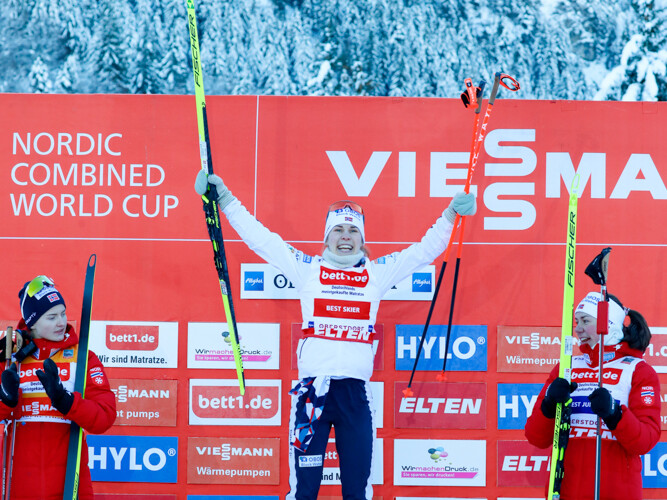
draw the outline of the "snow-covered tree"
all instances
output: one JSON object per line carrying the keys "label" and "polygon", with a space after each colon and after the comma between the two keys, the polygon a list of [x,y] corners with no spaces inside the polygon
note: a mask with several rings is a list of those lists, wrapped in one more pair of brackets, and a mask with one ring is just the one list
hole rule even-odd
{"label": "snow-covered tree", "polygon": [[[521,98],[564,99],[666,99],[665,0],[370,0],[201,0],[196,2],[202,65],[208,94],[341,95],[458,97],[464,78],[492,80],[495,72],[502,71],[516,77],[522,84]],[[183,0],[7,0],[0,4],[0,90],[6,92],[32,92],[37,81],[40,91],[82,93],[193,93],[186,11]]]}
{"label": "snow-covered tree", "polygon": [[48,68],[41,58],[37,57],[31,67],[28,77],[31,92],[38,93],[48,93],[52,91],[52,84],[49,76],[49,72]]}
{"label": "snow-covered tree", "polygon": [[620,63],[609,72],[602,82],[599,90],[595,96],[595,100],[653,101],[660,100],[667,100],[667,35],[664,31],[665,27],[665,8],[656,8],[655,0],[632,0],[631,5],[638,18],[638,32],[633,34],[625,45],[621,54]]}

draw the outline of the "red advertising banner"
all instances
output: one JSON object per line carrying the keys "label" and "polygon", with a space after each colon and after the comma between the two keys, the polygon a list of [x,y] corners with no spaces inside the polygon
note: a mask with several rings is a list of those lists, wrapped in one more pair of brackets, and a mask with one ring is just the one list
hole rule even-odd
{"label": "red advertising banner", "polygon": [[396,382],[394,392],[394,424],[396,428],[472,429],[486,429],[486,383],[450,383],[430,382],[412,384],[411,389],[415,396],[406,397],[403,393],[408,384],[403,382]]}
{"label": "red advertising banner", "polygon": [[[97,263],[90,346],[100,359],[117,393],[118,413],[115,429],[124,436],[175,437],[179,443],[164,452],[179,465],[176,483],[151,482],[149,473],[136,482],[94,482],[96,494],[177,498],[219,496],[221,483],[229,496],[270,496],[289,491],[289,389],[297,378],[296,348],[302,336],[298,292],[290,281],[248,248],[223,217],[222,226],[235,314],[241,328],[247,356],[270,356],[270,360],[247,358],[245,395],[241,397],[234,368],[228,360],[196,358],[219,354],[227,348],[220,336],[226,320],[201,205],[192,185],[200,163],[194,96],[0,94],[0,215],[1,265],[0,317],[14,327],[20,314],[17,294],[23,283],[42,273],[53,277],[66,300],[69,323],[79,322],[86,261],[95,252]],[[523,439],[524,406],[499,430],[499,383],[506,397],[528,398],[559,359],[568,195],[573,176],[580,175],[575,301],[597,288],[583,271],[602,247],[611,246],[610,291],[646,318],[654,335],[643,359],[656,368],[662,385],[667,384],[667,314],[663,294],[667,215],[667,142],[656,139],[667,121],[667,103],[544,101],[509,99],[500,91],[470,187],[477,196],[477,214],[467,219],[453,324],[486,326],[484,369],[449,372],[447,384],[434,382],[434,372],[415,371],[413,399],[401,397],[410,373],[395,367],[417,353],[397,339],[396,325],[423,325],[431,303],[420,298],[434,291],[431,274],[422,272],[393,291],[401,293],[380,305],[373,345],[375,352],[373,380],[382,396],[374,398],[387,418],[376,432],[384,462],[374,464],[374,496],[385,498],[438,497],[435,483],[411,484],[399,467],[432,465],[427,451],[444,443],[464,462],[474,442],[477,491],[464,482],[446,485],[448,498],[537,498],[543,495],[544,460]],[[250,213],[304,255],[321,255],[326,211],[333,200],[350,199],[364,206],[366,246],[374,260],[418,242],[465,183],[473,114],[456,99],[251,96],[207,96],[207,110],[215,170]],[[452,273],[448,267],[430,324],[447,325]],[[659,468],[642,494],[648,499],[666,498],[667,474]],[[361,304],[329,302],[323,310],[362,318],[368,312]],[[339,497],[342,490],[335,479],[322,485],[322,497]],[[119,460],[141,452],[130,447],[105,451]],[[346,283],[366,275],[332,274],[322,278]],[[465,369],[466,352],[448,352]],[[148,471],[162,464],[139,464]]]}

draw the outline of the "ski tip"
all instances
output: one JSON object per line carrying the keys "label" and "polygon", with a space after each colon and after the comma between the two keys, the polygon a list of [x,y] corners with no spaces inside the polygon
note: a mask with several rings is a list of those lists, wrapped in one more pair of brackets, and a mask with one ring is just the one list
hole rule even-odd
{"label": "ski tip", "polygon": [[96,265],[96,254],[94,253],[90,255],[88,263],[88,267],[91,267]]}

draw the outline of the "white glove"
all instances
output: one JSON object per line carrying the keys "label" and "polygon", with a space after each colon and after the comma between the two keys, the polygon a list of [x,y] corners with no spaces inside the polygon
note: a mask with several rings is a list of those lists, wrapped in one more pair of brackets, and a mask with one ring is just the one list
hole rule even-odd
{"label": "white glove", "polygon": [[221,178],[215,174],[207,175],[203,169],[198,172],[196,177],[194,186],[196,193],[203,196],[208,190],[208,185],[214,186],[218,196],[217,200],[220,210],[224,210],[225,207],[235,199],[235,197],[225,185]]}
{"label": "white glove", "polygon": [[460,192],[456,194],[443,214],[451,223],[454,223],[457,214],[463,216],[474,215],[476,212],[476,199],[474,193],[468,193]]}

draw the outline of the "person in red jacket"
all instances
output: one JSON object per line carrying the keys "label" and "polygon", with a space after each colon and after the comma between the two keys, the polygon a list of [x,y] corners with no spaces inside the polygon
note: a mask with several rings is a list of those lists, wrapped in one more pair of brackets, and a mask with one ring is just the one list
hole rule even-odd
{"label": "person in red jacket", "polygon": [[[11,500],[62,499],[64,487],[71,422],[75,422],[88,433],[99,434],[109,429],[116,419],[116,401],[103,367],[97,356],[89,350],[85,395],[73,391],[79,339],[72,326],[67,321],[65,301],[50,278],[39,276],[23,286],[19,293],[22,318],[17,327],[17,337],[23,341],[19,351],[13,354],[14,363],[2,372],[0,388],[0,419],[13,420],[16,427],[11,482]],[[83,438],[79,475],[79,499],[93,500],[93,491],[88,462],[88,448]]]}
{"label": "person in red jacket", "polygon": [[595,479],[597,416],[602,419],[600,494],[602,500],[630,500],[642,498],[642,464],[640,456],[650,451],[658,441],[661,433],[660,416],[660,384],[656,372],[642,357],[650,342],[651,334],[645,319],[639,312],[624,308],[616,297],[609,295],[608,333],[604,337],[603,386],[598,388],[599,354],[600,344],[596,326],[597,304],[601,297],[599,292],[591,292],[581,302],[575,310],[575,332],[578,337],[582,355],[572,357],[571,384],[559,376],[559,364],[554,367],[539,395],[534,409],[525,426],[525,435],[530,443],[540,448],[547,448],[552,445],[556,405],[572,399],[571,430],[564,457],[561,500],[593,499],[595,495]]}

